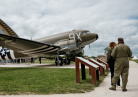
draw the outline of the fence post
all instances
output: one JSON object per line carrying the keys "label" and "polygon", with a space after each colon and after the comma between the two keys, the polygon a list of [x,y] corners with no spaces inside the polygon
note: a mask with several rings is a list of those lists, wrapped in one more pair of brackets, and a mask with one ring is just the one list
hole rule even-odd
{"label": "fence post", "polygon": [[78,62],[77,58],[75,58],[75,62],[76,70],[76,83],[80,83],[80,79],[79,66],[79,60]]}
{"label": "fence post", "polygon": [[91,66],[91,70],[92,74],[91,72],[92,80],[92,84],[96,84],[96,72]]}
{"label": "fence post", "polygon": [[85,80],[86,78],[85,65],[81,63],[81,68],[82,80]]}

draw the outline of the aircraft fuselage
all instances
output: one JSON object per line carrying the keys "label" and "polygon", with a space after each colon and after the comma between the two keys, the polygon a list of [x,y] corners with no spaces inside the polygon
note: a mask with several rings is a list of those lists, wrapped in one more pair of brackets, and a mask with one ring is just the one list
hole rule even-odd
{"label": "aircraft fuselage", "polygon": [[74,30],[70,31],[54,35],[38,39],[35,40],[37,41],[45,43],[53,44],[61,47],[61,50],[59,51],[63,51],[67,53],[68,53],[75,50],[78,50],[85,47],[85,45],[88,45],[98,39],[98,35],[94,33],[91,33],[87,30]]}

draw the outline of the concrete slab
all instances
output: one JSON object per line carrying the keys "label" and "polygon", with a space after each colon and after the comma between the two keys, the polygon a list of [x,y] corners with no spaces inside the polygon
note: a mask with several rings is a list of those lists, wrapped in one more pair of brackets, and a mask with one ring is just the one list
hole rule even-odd
{"label": "concrete slab", "polygon": [[122,89],[121,88],[117,88],[117,89],[118,90],[114,91],[109,90],[110,84],[110,72],[109,74],[100,85],[99,87],[95,88],[95,90],[90,92],[79,94],[62,94],[46,95],[7,95],[3,96],[1,95],[0,97],[138,97],[138,64],[132,61],[130,61],[130,65],[129,74],[128,83],[127,87],[128,91],[126,92],[122,92]]}

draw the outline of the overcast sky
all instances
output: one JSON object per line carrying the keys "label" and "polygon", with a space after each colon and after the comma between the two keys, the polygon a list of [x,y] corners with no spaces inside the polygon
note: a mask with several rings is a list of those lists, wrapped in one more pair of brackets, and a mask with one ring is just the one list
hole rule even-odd
{"label": "overcast sky", "polygon": [[87,45],[85,48],[85,55],[92,56],[102,55],[104,54],[104,50],[108,45],[111,41],[117,42],[118,37],[123,37],[125,42],[125,44],[129,45],[132,50],[133,54],[133,56],[137,56],[138,58],[138,0],[0,0],[0,18],[8,24],[20,37],[30,39],[32,38],[35,39],[42,37],[51,35],[76,29],[88,30],[99,35],[99,39],[93,43],[91,45],[91,49],[89,49]]}

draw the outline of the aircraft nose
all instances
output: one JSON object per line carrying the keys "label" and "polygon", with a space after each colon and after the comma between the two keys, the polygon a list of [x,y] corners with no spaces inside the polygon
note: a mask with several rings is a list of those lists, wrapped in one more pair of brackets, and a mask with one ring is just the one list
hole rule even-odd
{"label": "aircraft nose", "polygon": [[96,41],[98,38],[98,34],[96,34]]}

